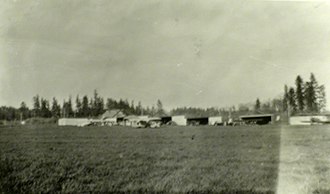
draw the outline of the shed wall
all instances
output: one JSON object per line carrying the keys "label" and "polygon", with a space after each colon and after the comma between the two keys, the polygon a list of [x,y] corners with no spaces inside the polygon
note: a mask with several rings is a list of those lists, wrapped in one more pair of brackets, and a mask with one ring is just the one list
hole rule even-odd
{"label": "shed wall", "polygon": [[172,121],[176,123],[177,125],[182,126],[186,126],[187,124],[187,120],[185,116],[172,116]]}
{"label": "shed wall", "polygon": [[222,117],[220,116],[216,117],[209,117],[209,125],[215,125],[217,123],[222,123]]}
{"label": "shed wall", "polygon": [[87,124],[90,123],[89,119],[85,118],[62,118],[58,120],[58,125],[61,126],[82,126]]}

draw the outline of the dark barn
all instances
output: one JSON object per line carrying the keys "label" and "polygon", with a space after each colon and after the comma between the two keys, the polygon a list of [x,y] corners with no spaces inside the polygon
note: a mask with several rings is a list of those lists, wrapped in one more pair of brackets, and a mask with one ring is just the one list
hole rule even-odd
{"label": "dark barn", "polygon": [[187,118],[187,125],[208,125],[209,121],[208,122],[208,117],[190,117],[192,118]]}
{"label": "dark barn", "polygon": [[246,115],[240,116],[240,119],[246,123],[247,124],[256,124],[260,125],[269,124],[273,122],[273,116],[275,115],[269,114],[261,114],[259,115]]}

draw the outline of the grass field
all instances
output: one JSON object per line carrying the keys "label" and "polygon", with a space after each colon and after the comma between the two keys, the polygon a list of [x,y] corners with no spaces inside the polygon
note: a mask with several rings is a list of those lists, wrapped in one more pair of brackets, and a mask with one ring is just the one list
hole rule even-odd
{"label": "grass field", "polygon": [[232,127],[216,127],[212,126],[198,127],[167,127],[156,129],[137,129],[121,127],[89,127],[81,128],[75,127],[36,126],[30,127],[0,128],[1,175],[0,184],[2,190],[9,193],[28,192],[34,193],[39,192],[88,192],[93,191],[106,192],[140,192],[172,193],[191,192],[206,193],[210,192],[225,193],[274,193],[276,189],[279,161],[280,131],[278,126]]}
{"label": "grass field", "polygon": [[165,193],[211,193],[275,193],[330,193],[330,130],[329,126],[285,127],[276,126],[232,127],[216,127],[212,126],[196,127],[165,127],[157,129],[138,129],[122,127],[88,127],[26,126],[20,127],[0,128],[0,190],[4,193],[22,193],[69,192],[73,193],[92,192],[140,193],[144,192]]}
{"label": "grass field", "polygon": [[319,126],[299,126],[283,127],[281,131],[280,167],[279,169],[278,193],[317,193],[330,194],[330,125]]}

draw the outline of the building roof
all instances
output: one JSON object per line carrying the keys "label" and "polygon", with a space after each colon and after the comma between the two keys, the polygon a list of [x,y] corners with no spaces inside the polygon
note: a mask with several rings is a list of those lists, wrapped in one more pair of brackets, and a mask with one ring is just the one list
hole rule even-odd
{"label": "building roof", "polygon": [[198,116],[196,117],[190,116],[185,118],[193,120],[194,119],[207,119],[210,117],[206,116],[205,117],[201,116]]}
{"label": "building roof", "polygon": [[117,109],[111,109],[113,110],[108,110],[104,113],[103,113],[101,118],[103,119],[112,118],[120,118],[125,117],[125,115],[121,110]]}
{"label": "building roof", "polygon": [[125,117],[124,116],[124,120],[136,120],[140,119],[138,116],[134,115],[130,115]]}
{"label": "building roof", "polygon": [[254,117],[252,118],[259,117],[264,117],[275,116],[272,114],[258,114],[256,115],[243,115],[239,117],[242,118],[251,118]]}
{"label": "building roof", "polygon": [[147,119],[150,121],[157,121],[162,119],[159,117],[151,117]]}

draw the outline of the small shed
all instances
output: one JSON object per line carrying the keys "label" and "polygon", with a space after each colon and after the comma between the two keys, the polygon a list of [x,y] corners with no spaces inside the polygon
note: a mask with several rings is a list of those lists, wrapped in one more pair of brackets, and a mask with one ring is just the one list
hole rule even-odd
{"label": "small shed", "polygon": [[183,115],[179,115],[177,116],[173,116],[171,117],[171,121],[172,121],[178,125],[181,126],[186,126],[187,124],[187,120],[185,116]]}
{"label": "small shed", "polygon": [[209,116],[208,123],[210,125],[218,125],[223,123],[222,118],[221,116],[211,116],[210,118]]}

